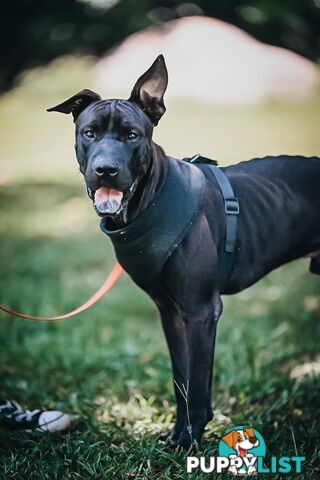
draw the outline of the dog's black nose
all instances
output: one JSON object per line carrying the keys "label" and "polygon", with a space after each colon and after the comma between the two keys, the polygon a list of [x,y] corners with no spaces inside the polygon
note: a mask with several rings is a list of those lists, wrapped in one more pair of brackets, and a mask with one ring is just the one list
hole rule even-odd
{"label": "dog's black nose", "polygon": [[97,166],[94,171],[95,171],[96,175],[100,177],[115,177],[117,176],[119,172],[118,168],[117,168],[113,166]]}

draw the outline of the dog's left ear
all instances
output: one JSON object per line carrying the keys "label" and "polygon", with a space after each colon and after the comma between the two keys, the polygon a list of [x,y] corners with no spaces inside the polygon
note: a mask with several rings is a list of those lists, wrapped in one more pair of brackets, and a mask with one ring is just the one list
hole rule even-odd
{"label": "dog's left ear", "polygon": [[237,432],[234,430],[232,430],[232,431],[220,438],[228,445],[229,448],[233,448],[236,442],[235,436],[237,436]]}
{"label": "dog's left ear", "polygon": [[164,94],[166,90],[168,82],[168,73],[163,55],[159,55],[151,66],[136,82],[130,96],[129,101],[137,103],[142,110],[146,113],[151,120],[155,127],[166,110],[163,100]]}
{"label": "dog's left ear", "polygon": [[101,100],[100,95],[88,89],[84,89],[71,97],[62,103],[55,106],[47,109],[48,112],[55,111],[67,114],[73,113],[74,122],[80,113],[92,103]]}

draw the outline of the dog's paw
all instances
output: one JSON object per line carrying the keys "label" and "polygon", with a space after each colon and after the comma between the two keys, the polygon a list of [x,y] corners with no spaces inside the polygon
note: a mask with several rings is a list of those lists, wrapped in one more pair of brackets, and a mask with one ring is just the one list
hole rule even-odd
{"label": "dog's paw", "polygon": [[238,473],[237,469],[235,465],[231,466],[228,470],[228,472],[232,475],[236,476]]}
{"label": "dog's paw", "polygon": [[175,440],[171,437],[167,442],[168,451],[169,450],[175,450],[180,451],[184,450],[185,451],[190,452],[197,449],[199,446],[199,442],[197,439],[191,438],[190,433],[184,430],[183,430],[179,436]]}
{"label": "dog's paw", "polygon": [[178,437],[178,435],[175,430],[174,428],[168,431],[164,432],[163,432],[158,436],[157,440],[162,443],[167,443],[176,441]]}
{"label": "dog's paw", "polygon": [[252,465],[251,464],[248,468],[247,473],[249,476],[252,475],[256,474],[256,468]]}

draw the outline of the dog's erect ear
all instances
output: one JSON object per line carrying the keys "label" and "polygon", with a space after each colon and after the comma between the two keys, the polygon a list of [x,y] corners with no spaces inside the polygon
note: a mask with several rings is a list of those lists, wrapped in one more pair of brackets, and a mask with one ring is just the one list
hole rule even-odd
{"label": "dog's erect ear", "polygon": [[235,437],[237,434],[238,433],[234,430],[232,430],[232,431],[222,437],[221,439],[227,444],[229,448],[234,448],[232,447],[236,444]]}
{"label": "dog's erect ear", "polygon": [[100,95],[88,89],[84,89],[71,97],[67,100],[60,104],[53,107],[47,109],[48,112],[55,111],[63,113],[68,114],[72,113],[75,121],[80,113],[87,107],[92,103],[102,99],[101,98]]}
{"label": "dog's erect ear", "polygon": [[157,125],[159,120],[165,112],[166,109],[163,100],[164,94],[166,90],[168,82],[168,73],[163,55],[159,55],[151,66],[137,81],[131,93],[129,101],[137,103],[140,107],[149,117],[154,125]]}

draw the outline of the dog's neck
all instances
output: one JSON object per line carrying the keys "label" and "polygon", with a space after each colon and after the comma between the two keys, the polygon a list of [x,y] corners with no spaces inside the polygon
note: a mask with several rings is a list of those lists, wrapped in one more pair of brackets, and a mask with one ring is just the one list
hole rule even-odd
{"label": "dog's neck", "polygon": [[162,148],[153,142],[151,143],[151,153],[148,167],[146,172],[139,181],[135,192],[125,208],[119,215],[119,216],[113,219],[114,228],[122,228],[136,219],[147,207],[151,202],[160,185],[165,177],[167,167],[166,156]]}

